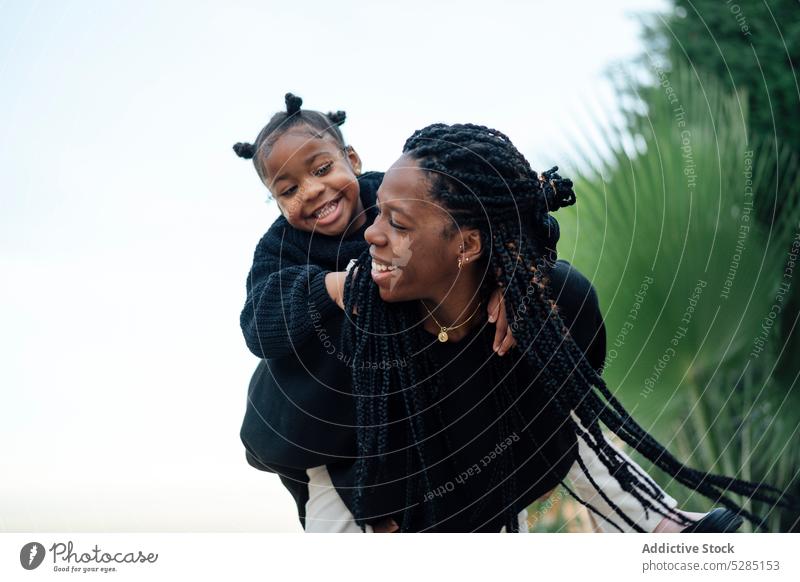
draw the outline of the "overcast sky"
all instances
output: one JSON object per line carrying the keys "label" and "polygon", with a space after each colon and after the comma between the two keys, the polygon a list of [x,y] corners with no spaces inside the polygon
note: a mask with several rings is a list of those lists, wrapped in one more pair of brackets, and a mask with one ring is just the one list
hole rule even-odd
{"label": "overcast sky", "polygon": [[256,243],[278,214],[250,164],[234,156],[231,144],[252,140],[289,91],[301,95],[309,108],[348,111],[344,136],[360,153],[366,169],[383,170],[398,157],[404,140],[416,129],[435,121],[482,123],[505,131],[540,171],[570,152],[570,138],[604,122],[614,105],[603,71],[642,50],[635,15],[665,8],[665,1],[560,1],[404,2],[401,9],[370,2],[4,2],[0,4],[0,255],[3,283],[0,287],[0,529],[22,531],[300,531],[295,505],[276,477],[248,467],[238,433],[245,406],[247,384],[257,361],[245,347],[237,321],[245,296],[245,281]]}

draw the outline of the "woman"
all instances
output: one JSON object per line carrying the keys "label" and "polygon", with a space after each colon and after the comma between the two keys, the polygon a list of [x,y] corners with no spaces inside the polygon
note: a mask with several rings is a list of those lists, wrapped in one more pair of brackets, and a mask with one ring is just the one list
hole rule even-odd
{"label": "woman", "polygon": [[[353,392],[357,398],[358,455],[353,513],[359,524],[371,512],[369,486],[401,478],[407,503],[401,518],[401,530],[432,531],[453,515],[436,512],[445,504],[421,504],[427,493],[460,469],[445,466],[466,443],[465,435],[449,429],[457,420],[444,400],[452,395],[437,372],[454,353],[435,351],[453,340],[483,342],[484,359],[459,372],[468,383],[483,372],[497,415],[493,438],[496,443],[510,433],[521,436],[499,459],[488,510],[482,510],[478,519],[516,529],[518,511],[536,498],[528,480],[519,479],[520,468],[557,436],[565,441],[552,447],[553,454],[570,457],[576,438],[592,449],[625,491],[638,499],[646,512],[654,512],[685,526],[692,522],[669,506],[656,486],[603,438],[599,421],[677,481],[762,526],[761,520],[723,495],[725,490],[775,505],[792,506],[782,491],[772,487],[690,469],[679,462],[629,416],[565,329],[547,282],[553,259],[541,242],[547,238],[547,210],[575,202],[570,182],[549,174],[541,181],[522,155],[502,133],[480,126],[435,124],[415,133],[405,144],[404,153],[385,177],[378,194],[379,216],[366,233],[372,249],[360,258],[347,290],[345,314],[354,312],[346,341],[354,356]],[[487,334],[469,335],[479,326],[480,306],[497,285],[506,289],[506,313],[519,348],[518,364],[513,370],[492,356]],[[378,368],[359,366],[364,361],[380,361],[396,353],[414,354],[415,366]],[[559,456],[542,460],[555,479],[565,474]],[[440,434],[464,438],[437,451],[444,439],[428,437]],[[406,452],[402,468],[386,459],[401,449]],[[615,509],[618,520],[634,527],[629,515]],[[415,249],[425,253],[424,260],[415,262]],[[412,258],[397,264],[398,251]],[[376,308],[387,301],[390,308]]]}

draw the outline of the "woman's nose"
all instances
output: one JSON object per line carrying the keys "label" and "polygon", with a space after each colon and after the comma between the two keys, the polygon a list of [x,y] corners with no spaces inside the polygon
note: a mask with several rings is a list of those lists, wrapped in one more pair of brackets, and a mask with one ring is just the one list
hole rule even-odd
{"label": "woman's nose", "polygon": [[378,246],[382,246],[386,245],[387,241],[385,235],[381,231],[380,227],[377,220],[366,229],[364,235],[366,242],[372,245]]}

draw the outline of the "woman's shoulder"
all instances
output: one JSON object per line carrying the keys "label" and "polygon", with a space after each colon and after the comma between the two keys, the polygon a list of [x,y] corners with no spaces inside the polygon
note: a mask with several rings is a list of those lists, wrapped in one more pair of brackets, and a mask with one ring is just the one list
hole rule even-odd
{"label": "woman's shoulder", "polygon": [[574,340],[586,355],[593,367],[597,370],[602,369],[606,355],[606,335],[604,322],[599,303],[597,292],[589,279],[573,265],[560,258],[555,264],[550,275],[550,285],[551,296],[557,305],[559,314]]}
{"label": "woman's shoulder", "polygon": [[565,305],[571,307],[587,304],[597,306],[598,300],[596,291],[590,280],[579,270],[565,259],[558,259],[551,270],[549,277],[550,281],[549,285],[553,298],[559,306]]}

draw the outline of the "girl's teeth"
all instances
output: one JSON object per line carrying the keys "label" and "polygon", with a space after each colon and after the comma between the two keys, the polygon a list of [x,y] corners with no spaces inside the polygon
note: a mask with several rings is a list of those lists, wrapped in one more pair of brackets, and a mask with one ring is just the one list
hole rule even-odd
{"label": "girl's teeth", "polygon": [[391,266],[383,265],[374,261],[372,261],[372,270],[380,272],[389,271],[393,271],[397,269],[397,266]]}
{"label": "girl's teeth", "polygon": [[319,211],[315,212],[313,216],[316,218],[323,218],[332,212],[337,208],[338,204],[338,200],[334,200],[327,204],[321,209]]}

